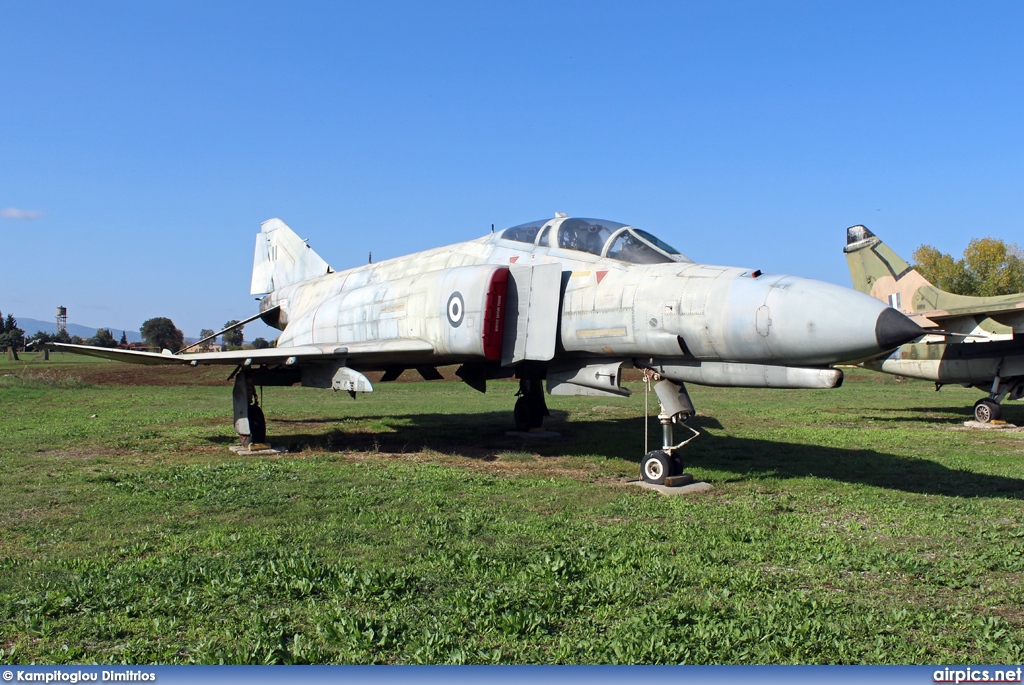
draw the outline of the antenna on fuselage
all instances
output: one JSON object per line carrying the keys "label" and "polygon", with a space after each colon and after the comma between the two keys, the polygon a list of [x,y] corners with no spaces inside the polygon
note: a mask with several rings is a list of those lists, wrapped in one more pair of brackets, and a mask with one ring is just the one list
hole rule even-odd
{"label": "antenna on fuselage", "polygon": [[493,235],[494,231],[494,225],[492,222],[491,227],[491,232]]}
{"label": "antenna on fuselage", "polygon": [[371,264],[373,263],[372,256],[372,251],[370,251],[369,254],[368,263]]}

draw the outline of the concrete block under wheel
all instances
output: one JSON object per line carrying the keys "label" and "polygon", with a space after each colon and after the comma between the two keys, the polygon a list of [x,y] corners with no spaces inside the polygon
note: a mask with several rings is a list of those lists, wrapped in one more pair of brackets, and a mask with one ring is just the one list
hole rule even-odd
{"label": "concrete block under wheel", "polygon": [[679,486],[669,486],[649,483],[641,480],[629,481],[629,485],[635,485],[645,489],[652,490],[667,495],[682,495],[697,494],[707,492],[714,488],[711,484],[704,482],[691,482],[690,484]]}
{"label": "concrete block under wheel", "polygon": [[229,449],[236,454],[253,455],[257,455],[280,454],[287,453],[287,448],[281,447],[273,447],[266,444],[259,443],[248,446],[236,445],[229,446]]}
{"label": "concrete block under wheel", "polygon": [[1019,427],[1001,420],[994,420],[986,423],[982,423],[974,420],[970,420],[963,423],[964,427],[968,428],[990,430],[1015,430]]}

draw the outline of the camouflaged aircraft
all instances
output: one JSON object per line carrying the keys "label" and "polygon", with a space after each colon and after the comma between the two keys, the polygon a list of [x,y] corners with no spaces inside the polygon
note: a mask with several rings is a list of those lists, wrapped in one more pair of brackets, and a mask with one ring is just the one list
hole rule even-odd
{"label": "camouflaged aircraft", "polygon": [[943,291],[930,283],[864,226],[857,225],[847,229],[847,244],[844,250],[855,289],[883,301],[912,319],[928,333],[922,340],[902,345],[887,356],[864,362],[864,366],[881,372],[934,381],[938,390],[943,384],[958,384],[986,391],[989,395],[974,404],[974,415],[977,421],[984,423],[999,419],[1003,399],[1019,400],[1024,394],[1024,344],[1018,335],[1024,333],[1024,294],[990,297],[963,296]]}
{"label": "camouflaged aircraft", "polygon": [[759,388],[836,388],[844,376],[833,364],[877,356],[921,335],[920,328],[894,309],[860,293],[836,285],[750,269],[698,264],[644,229],[609,221],[559,215],[512,227],[478,239],[337,272],[280,220],[268,220],[257,235],[250,293],[261,296],[258,318],[281,331],[276,348],[202,353],[142,352],[57,344],[53,348],[143,364],[233,365],[235,429],[244,445],[265,440],[265,419],[255,387],[297,384],[357,393],[373,391],[365,371],[384,371],[381,381],[395,380],[405,369],[415,369],[426,379],[438,379],[437,365],[461,364],[456,373],[468,385],[483,393],[489,380],[515,377],[520,383],[513,414],[518,430],[538,430],[548,412],[542,385],[553,395],[626,396],[631,392],[620,384],[623,368],[645,369],[660,400],[663,448],[646,454],[640,466],[643,479],[659,483],[681,471],[672,429],[695,413],[684,383]]}

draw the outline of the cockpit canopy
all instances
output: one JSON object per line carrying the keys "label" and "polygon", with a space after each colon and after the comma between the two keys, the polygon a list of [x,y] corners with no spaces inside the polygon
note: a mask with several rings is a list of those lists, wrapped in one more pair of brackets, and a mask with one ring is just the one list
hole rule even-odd
{"label": "cockpit canopy", "polygon": [[505,229],[498,234],[499,238],[548,247],[584,252],[632,263],[644,264],[692,261],[677,250],[646,231],[620,223],[605,220],[585,218],[571,218],[560,216],[552,219],[534,221]]}

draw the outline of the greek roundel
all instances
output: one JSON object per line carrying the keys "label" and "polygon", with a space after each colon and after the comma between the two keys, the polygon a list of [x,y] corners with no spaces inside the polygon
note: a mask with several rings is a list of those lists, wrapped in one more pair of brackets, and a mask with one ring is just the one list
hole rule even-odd
{"label": "greek roundel", "polygon": [[464,311],[465,307],[463,297],[460,292],[456,291],[449,298],[447,304],[447,318],[451,326],[456,328],[460,326],[464,318]]}

